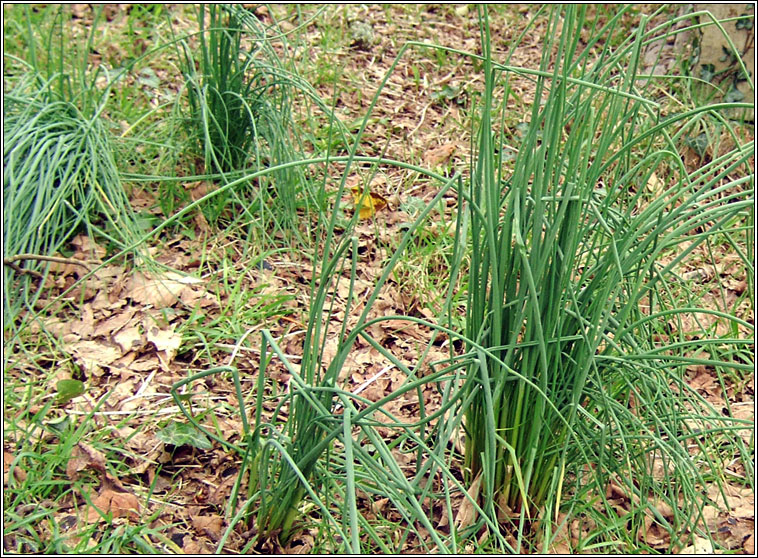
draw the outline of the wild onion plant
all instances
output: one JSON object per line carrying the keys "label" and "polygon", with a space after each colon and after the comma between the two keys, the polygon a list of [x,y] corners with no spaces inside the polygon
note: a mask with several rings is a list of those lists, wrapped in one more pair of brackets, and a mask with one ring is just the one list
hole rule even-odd
{"label": "wild onion plant", "polygon": [[8,264],[3,267],[4,324],[10,323],[23,305],[30,309],[38,296],[42,279],[34,274],[45,273],[49,262],[43,259],[54,255],[78,232],[101,236],[118,248],[124,248],[138,237],[138,229],[113,154],[112,136],[101,119],[112,82],[101,88],[95,84],[102,73],[89,67],[87,58],[101,9],[96,11],[85,49],[65,48],[66,36],[62,27],[63,7],[59,6],[53,28],[40,31],[47,34],[41,49],[27,8],[29,60],[24,61],[11,57],[22,72],[4,98],[3,259]]}
{"label": "wild onion plant", "polygon": [[[604,516],[605,544],[631,543],[656,499],[676,510],[673,523],[656,516],[675,541],[684,530],[693,531],[702,511],[706,482],[720,482],[714,462],[702,455],[713,450],[717,437],[740,426],[738,421],[723,417],[682,380],[687,365],[701,364],[723,370],[748,370],[752,364],[729,357],[729,351],[752,346],[752,340],[737,335],[697,337],[659,334],[674,320],[698,312],[719,316],[734,327],[753,328],[749,323],[719,311],[677,306],[685,287],[676,266],[706,241],[738,231],[753,202],[752,142],[736,142],[730,150],[697,170],[686,168],[679,136],[699,119],[726,122],[725,111],[737,105],[713,105],[666,116],[659,105],[648,98],[639,71],[641,49],[660,28],[647,32],[645,16],[633,36],[618,38],[621,11],[600,29],[586,19],[586,7],[568,6],[551,10],[539,72],[495,62],[486,14],[481,11],[484,88],[476,156],[467,197],[472,245],[466,334],[475,359],[468,367],[470,403],[465,412],[465,464],[468,481],[481,487],[478,495],[485,513],[522,535],[537,518],[548,533],[560,509]],[[504,139],[493,130],[501,129],[513,75],[531,75],[537,84],[528,129],[520,144],[512,173],[503,171]],[[605,496],[610,482],[621,486],[635,506],[621,526],[611,527],[617,514]],[[641,203],[652,177],[665,177],[666,186],[652,201]],[[580,41],[585,29],[593,29],[590,38]],[[568,491],[571,503],[560,508]],[[699,352],[704,347],[721,350]]]}
{"label": "wild onion plant", "polygon": [[[182,72],[185,79],[189,113],[187,121],[191,135],[202,153],[205,174],[220,175],[222,184],[238,176],[237,171],[270,167],[299,159],[292,139],[297,135],[291,111],[292,89],[297,86],[284,69],[281,54],[273,50],[271,38],[257,19],[240,6],[200,5],[197,12],[199,49],[195,51],[184,38],[179,41],[182,47]],[[274,175],[261,177],[258,184],[242,184],[203,206],[206,217],[213,223],[222,215],[247,214],[252,218],[265,220],[278,232],[285,234],[297,231],[298,207],[308,201],[306,183],[303,179],[300,167],[285,167]]]}
{"label": "wild onion plant", "polygon": [[[430,468],[420,470],[417,478],[408,479],[391,451],[404,440],[412,440],[413,451],[429,448],[424,432],[429,421],[438,417],[425,417],[417,424],[407,424],[382,409],[383,404],[449,374],[447,368],[420,380],[417,369],[410,369],[381,347],[375,347],[408,377],[408,385],[376,403],[345,390],[338,379],[359,335],[372,342],[367,330],[378,321],[367,319],[373,304],[418,226],[459,179],[447,179],[421,168],[397,161],[357,156],[360,140],[372,113],[369,109],[348,156],[330,155],[316,159],[306,159],[284,164],[303,167],[336,163],[347,165],[328,211],[320,211],[317,229],[322,238],[319,250],[314,251],[311,293],[301,359],[296,365],[267,331],[263,335],[256,391],[248,397],[242,393],[238,370],[232,365],[201,372],[173,386],[176,401],[196,427],[204,429],[181,403],[177,389],[208,375],[230,372],[238,388],[238,400],[243,426],[244,445],[233,446],[207,430],[207,434],[243,456],[238,486],[229,504],[230,530],[242,521],[255,526],[259,536],[251,544],[275,535],[284,543],[295,533],[305,497],[317,506],[331,534],[333,549],[360,552],[364,544],[390,552],[402,549],[402,541],[418,528],[433,533],[433,548],[447,549],[446,543],[436,533],[421,504],[431,487],[423,487]],[[346,226],[342,221],[342,199],[351,168],[370,163],[371,167],[358,172],[372,173],[380,164],[407,168],[440,182],[440,190],[409,227],[371,291],[355,324],[348,330],[346,319],[335,320],[336,312],[349,317],[355,298],[354,290],[359,256],[357,239],[350,235],[359,213]],[[409,523],[410,532],[388,546],[385,535],[374,529],[361,514],[356,500],[356,485],[372,493],[386,494],[401,512],[417,519]],[[270,167],[231,181],[205,196],[211,199],[244,182],[277,172],[281,167]],[[273,358],[280,361],[293,378],[284,392],[268,377]],[[393,441],[377,436],[375,412],[384,414],[386,427],[395,429],[401,436]],[[341,278],[350,282],[345,306],[337,307],[336,284]],[[328,147],[334,145],[333,137],[342,133],[336,118],[329,112]],[[373,99],[372,108],[405,49],[402,49]],[[328,341],[336,341],[336,354],[330,355],[326,349]],[[439,413],[443,414],[457,404],[454,396]],[[247,498],[238,490],[244,479],[248,479]],[[444,444],[432,452],[439,462],[445,448]],[[253,418],[248,419],[248,404],[253,408]],[[361,533],[367,533],[368,542],[361,541]],[[368,443],[374,448],[372,453],[365,449]]]}

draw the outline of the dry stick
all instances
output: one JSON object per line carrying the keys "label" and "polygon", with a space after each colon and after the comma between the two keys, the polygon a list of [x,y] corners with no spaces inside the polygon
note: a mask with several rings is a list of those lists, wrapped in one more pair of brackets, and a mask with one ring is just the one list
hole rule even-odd
{"label": "dry stick", "polygon": [[3,264],[8,266],[20,273],[32,274],[33,275],[41,278],[43,276],[35,271],[21,268],[14,262],[26,260],[35,260],[77,265],[81,266],[90,271],[89,263],[98,263],[96,262],[85,262],[76,259],[32,254],[18,254],[12,257],[4,259]]}
{"label": "dry stick", "polygon": [[42,274],[36,271],[22,268],[16,264],[11,262],[8,260],[4,260],[4,265],[9,267],[15,271],[20,275],[26,274],[34,277],[41,280],[44,276]]}

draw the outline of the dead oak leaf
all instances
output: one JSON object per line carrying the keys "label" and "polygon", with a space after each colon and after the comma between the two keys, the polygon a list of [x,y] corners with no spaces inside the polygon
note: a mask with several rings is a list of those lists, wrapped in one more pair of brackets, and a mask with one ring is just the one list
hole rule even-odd
{"label": "dead oak leaf", "polygon": [[714,550],[712,545],[709,540],[698,536],[694,537],[694,542],[695,543],[681,550],[681,554],[699,555],[700,554],[713,554]]}
{"label": "dead oak leaf", "polygon": [[212,554],[213,550],[203,539],[195,539],[193,535],[187,534],[182,541],[182,549],[184,553],[189,555]]}
{"label": "dead oak leaf", "polygon": [[754,539],[754,535],[752,532],[743,543],[743,548],[748,555],[755,555]]}
{"label": "dead oak leaf", "polygon": [[106,255],[107,250],[85,235],[78,235],[71,240],[71,244],[76,248],[74,258],[82,260],[89,260],[100,259]]}
{"label": "dead oak leaf", "polygon": [[[3,461],[4,478],[3,476],[4,486],[8,486],[10,482],[10,468],[15,456],[9,452],[4,450]],[[13,469],[13,478],[15,482],[22,483],[27,479],[27,472],[17,464]]]}
{"label": "dead oak leaf", "polygon": [[95,333],[94,320],[94,314],[91,305],[85,304],[81,310],[81,319],[71,323],[70,331],[78,335],[79,337],[87,339],[93,338]]}
{"label": "dead oak leaf", "polygon": [[98,323],[94,330],[94,335],[106,337],[113,335],[131,322],[136,311],[136,309],[132,307],[127,307],[121,312],[117,313]]}

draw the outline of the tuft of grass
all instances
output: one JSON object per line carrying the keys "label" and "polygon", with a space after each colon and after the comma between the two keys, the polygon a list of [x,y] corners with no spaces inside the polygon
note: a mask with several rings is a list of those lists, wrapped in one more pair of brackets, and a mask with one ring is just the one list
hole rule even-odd
{"label": "tuft of grass", "polygon": [[141,227],[130,205],[115,159],[113,138],[102,117],[113,84],[120,78],[120,74],[108,78],[102,68],[92,68],[88,59],[103,8],[96,9],[89,33],[83,41],[72,41],[63,25],[64,16],[67,12],[64,6],[50,7],[36,14],[26,6],[23,39],[27,49],[26,61],[8,54],[8,58],[19,71],[13,80],[13,87],[5,96],[4,114],[3,253],[3,291],[4,328],[13,323],[22,308],[33,308],[46,277],[50,257],[65,248],[67,241],[80,232],[105,239],[112,249],[119,250],[131,245],[130,253],[139,247],[133,242],[139,235]]}
{"label": "tuft of grass", "polygon": [[[197,51],[189,45],[189,38],[179,40],[182,58],[181,67],[186,84],[185,90],[188,103],[188,129],[202,156],[202,173],[212,175],[212,180],[223,184],[238,176],[238,171],[271,167],[299,159],[293,140],[298,134],[291,112],[292,91],[296,81],[287,75],[279,54],[273,49],[271,38],[255,17],[239,6],[200,5],[197,14],[199,34],[191,39],[200,43]],[[243,183],[203,206],[204,215],[214,225],[223,216],[227,221],[242,212],[250,220],[259,219],[271,235],[298,236],[299,212],[310,201],[304,179],[296,166],[279,170],[275,175],[261,177],[257,183]]]}
{"label": "tuft of grass", "polygon": [[135,238],[139,230],[114,160],[110,135],[100,120],[99,111],[89,115],[82,113],[74,103],[51,97],[48,86],[38,74],[29,74],[29,78],[6,96],[4,127],[4,174],[3,195],[4,321],[6,325],[13,322],[22,307],[32,308],[40,292],[38,288],[43,281],[49,262],[44,260],[62,249],[78,231],[104,238],[115,247],[122,248]]}

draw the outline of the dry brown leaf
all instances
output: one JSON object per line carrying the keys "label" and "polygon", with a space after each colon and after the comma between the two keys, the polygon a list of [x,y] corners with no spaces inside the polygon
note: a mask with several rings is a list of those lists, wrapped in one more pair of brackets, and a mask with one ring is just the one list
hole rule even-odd
{"label": "dry brown leaf", "polygon": [[382,498],[371,503],[371,507],[372,511],[377,515],[382,513],[386,507],[389,501],[389,498]]}
{"label": "dry brown leaf", "polygon": [[746,554],[751,555],[755,555],[754,540],[754,535],[752,532],[745,540],[743,544],[743,548]]}
{"label": "dry brown leaf", "polygon": [[217,541],[221,536],[223,529],[223,518],[218,515],[212,514],[210,515],[204,515],[193,517],[192,522],[193,526],[196,530],[212,539],[213,541]]}
{"label": "dry brown leaf", "polygon": [[650,546],[657,548],[668,546],[670,539],[670,535],[657,523],[650,523],[646,522],[646,529],[643,536],[644,541]]}
{"label": "dry brown leaf", "polygon": [[316,529],[308,532],[299,533],[284,550],[285,553],[302,555],[306,554],[310,554],[313,548],[315,539],[314,535],[311,533],[317,533]]}
{"label": "dry brown leaf", "polygon": [[134,302],[160,308],[171,306],[180,300],[186,304],[191,304],[203,295],[193,290],[192,286],[203,282],[202,280],[171,272],[157,278],[153,278],[146,274],[136,273],[132,278],[126,293]]}
{"label": "dry brown leaf", "polygon": [[437,147],[429,150],[423,155],[423,160],[426,165],[433,168],[443,163],[449,159],[456,150],[457,146],[455,142],[449,142]]}
{"label": "dry brown leaf", "polygon": [[708,539],[701,538],[696,536],[693,544],[681,550],[680,554],[698,555],[707,554],[714,554],[714,550],[712,545]]}
{"label": "dry brown leaf", "polygon": [[147,340],[153,344],[158,351],[164,351],[170,355],[171,360],[181,345],[182,338],[180,334],[175,333],[176,325],[172,325],[167,329],[161,329],[156,326],[153,326],[147,329]]}
{"label": "dry brown leaf", "polygon": [[197,182],[193,182],[184,184],[184,188],[188,190],[190,194],[192,201],[196,201],[200,199],[204,196],[208,194],[213,188],[211,184],[205,181],[201,181]]}
{"label": "dry brown leaf", "polygon": [[[4,451],[3,459],[4,479],[4,486],[8,486],[10,479],[10,467],[14,459],[14,455],[7,451]],[[16,482],[22,483],[26,480],[27,474],[20,466],[16,465],[13,470],[13,477]]]}
{"label": "dry brown leaf", "polygon": [[94,321],[94,316],[92,307],[88,304],[84,304],[81,309],[81,316],[80,320],[72,322],[70,327],[70,331],[78,335],[82,338],[89,339],[93,337],[95,332]]}
{"label": "dry brown leaf", "polygon": [[73,449],[66,468],[67,477],[73,481],[78,479],[80,471],[90,468],[102,474],[106,474],[106,463],[104,455],[102,453],[86,443],[79,442]]}
{"label": "dry brown leaf", "polygon": [[191,535],[186,535],[182,541],[182,548],[185,554],[189,555],[212,554],[213,550],[208,546],[204,540],[197,540]]}
{"label": "dry brown leaf", "polygon": [[[456,515],[455,524],[458,530],[464,529],[473,523],[477,512],[472,501],[468,498],[464,498]],[[467,492],[469,496],[474,502],[478,502],[479,495],[482,476],[481,471],[472,483]]]}
{"label": "dry brown leaf", "polygon": [[102,514],[111,514],[112,518],[117,518],[124,517],[135,520],[139,518],[140,505],[137,497],[133,494],[126,492],[116,491],[110,488],[104,488],[100,494],[92,502],[92,506],[88,506],[86,520],[90,523],[104,521],[105,519]]}
{"label": "dry brown leaf", "polygon": [[130,367],[131,363],[135,360],[138,355],[135,351],[130,351],[125,354],[121,357],[112,363],[113,368],[121,369]]}
{"label": "dry brown leaf", "polygon": [[70,342],[66,344],[66,350],[72,353],[77,363],[87,372],[98,376],[103,374],[102,367],[108,366],[122,356],[122,350],[114,344],[95,340],[97,341],[86,341]]}
{"label": "dry brown leaf", "polygon": [[136,309],[132,307],[126,307],[123,312],[116,313],[107,319],[100,322],[97,325],[94,329],[94,335],[106,337],[113,335],[130,322],[136,312]]}
{"label": "dry brown leaf", "polygon": [[651,193],[657,196],[663,191],[663,187],[664,185],[663,181],[659,179],[655,172],[653,172],[648,179],[647,184],[647,190]]}
{"label": "dry brown leaf", "polygon": [[128,365],[130,370],[134,372],[147,372],[152,371],[160,367],[159,359],[153,355],[148,355],[141,358],[137,359],[133,361]]}
{"label": "dry brown leaf", "polygon": [[[724,492],[726,496],[726,502],[730,508],[729,516],[737,518],[750,518],[754,517],[754,492],[748,487],[739,487],[729,484],[724,484]],[[717,483],[713,483],[708,490],[708,495],[720,508],[725,509],[725,501]]]}
{"label": "dry brown leaf", "polygon": [[71,243],[76,249],[74,256],[76,259],[85,260],[98,260],[106,255],[107,251],[104,247],[102,247],[85,235],[78,235],[72,239]]}
{"label": "dry brown leaf", "polygon": [[135,350],[139,350],[144,344],[140,326],[128,326],[130,327],[125,327],[112,336],[113,341],[120,347],[124,354]]}

